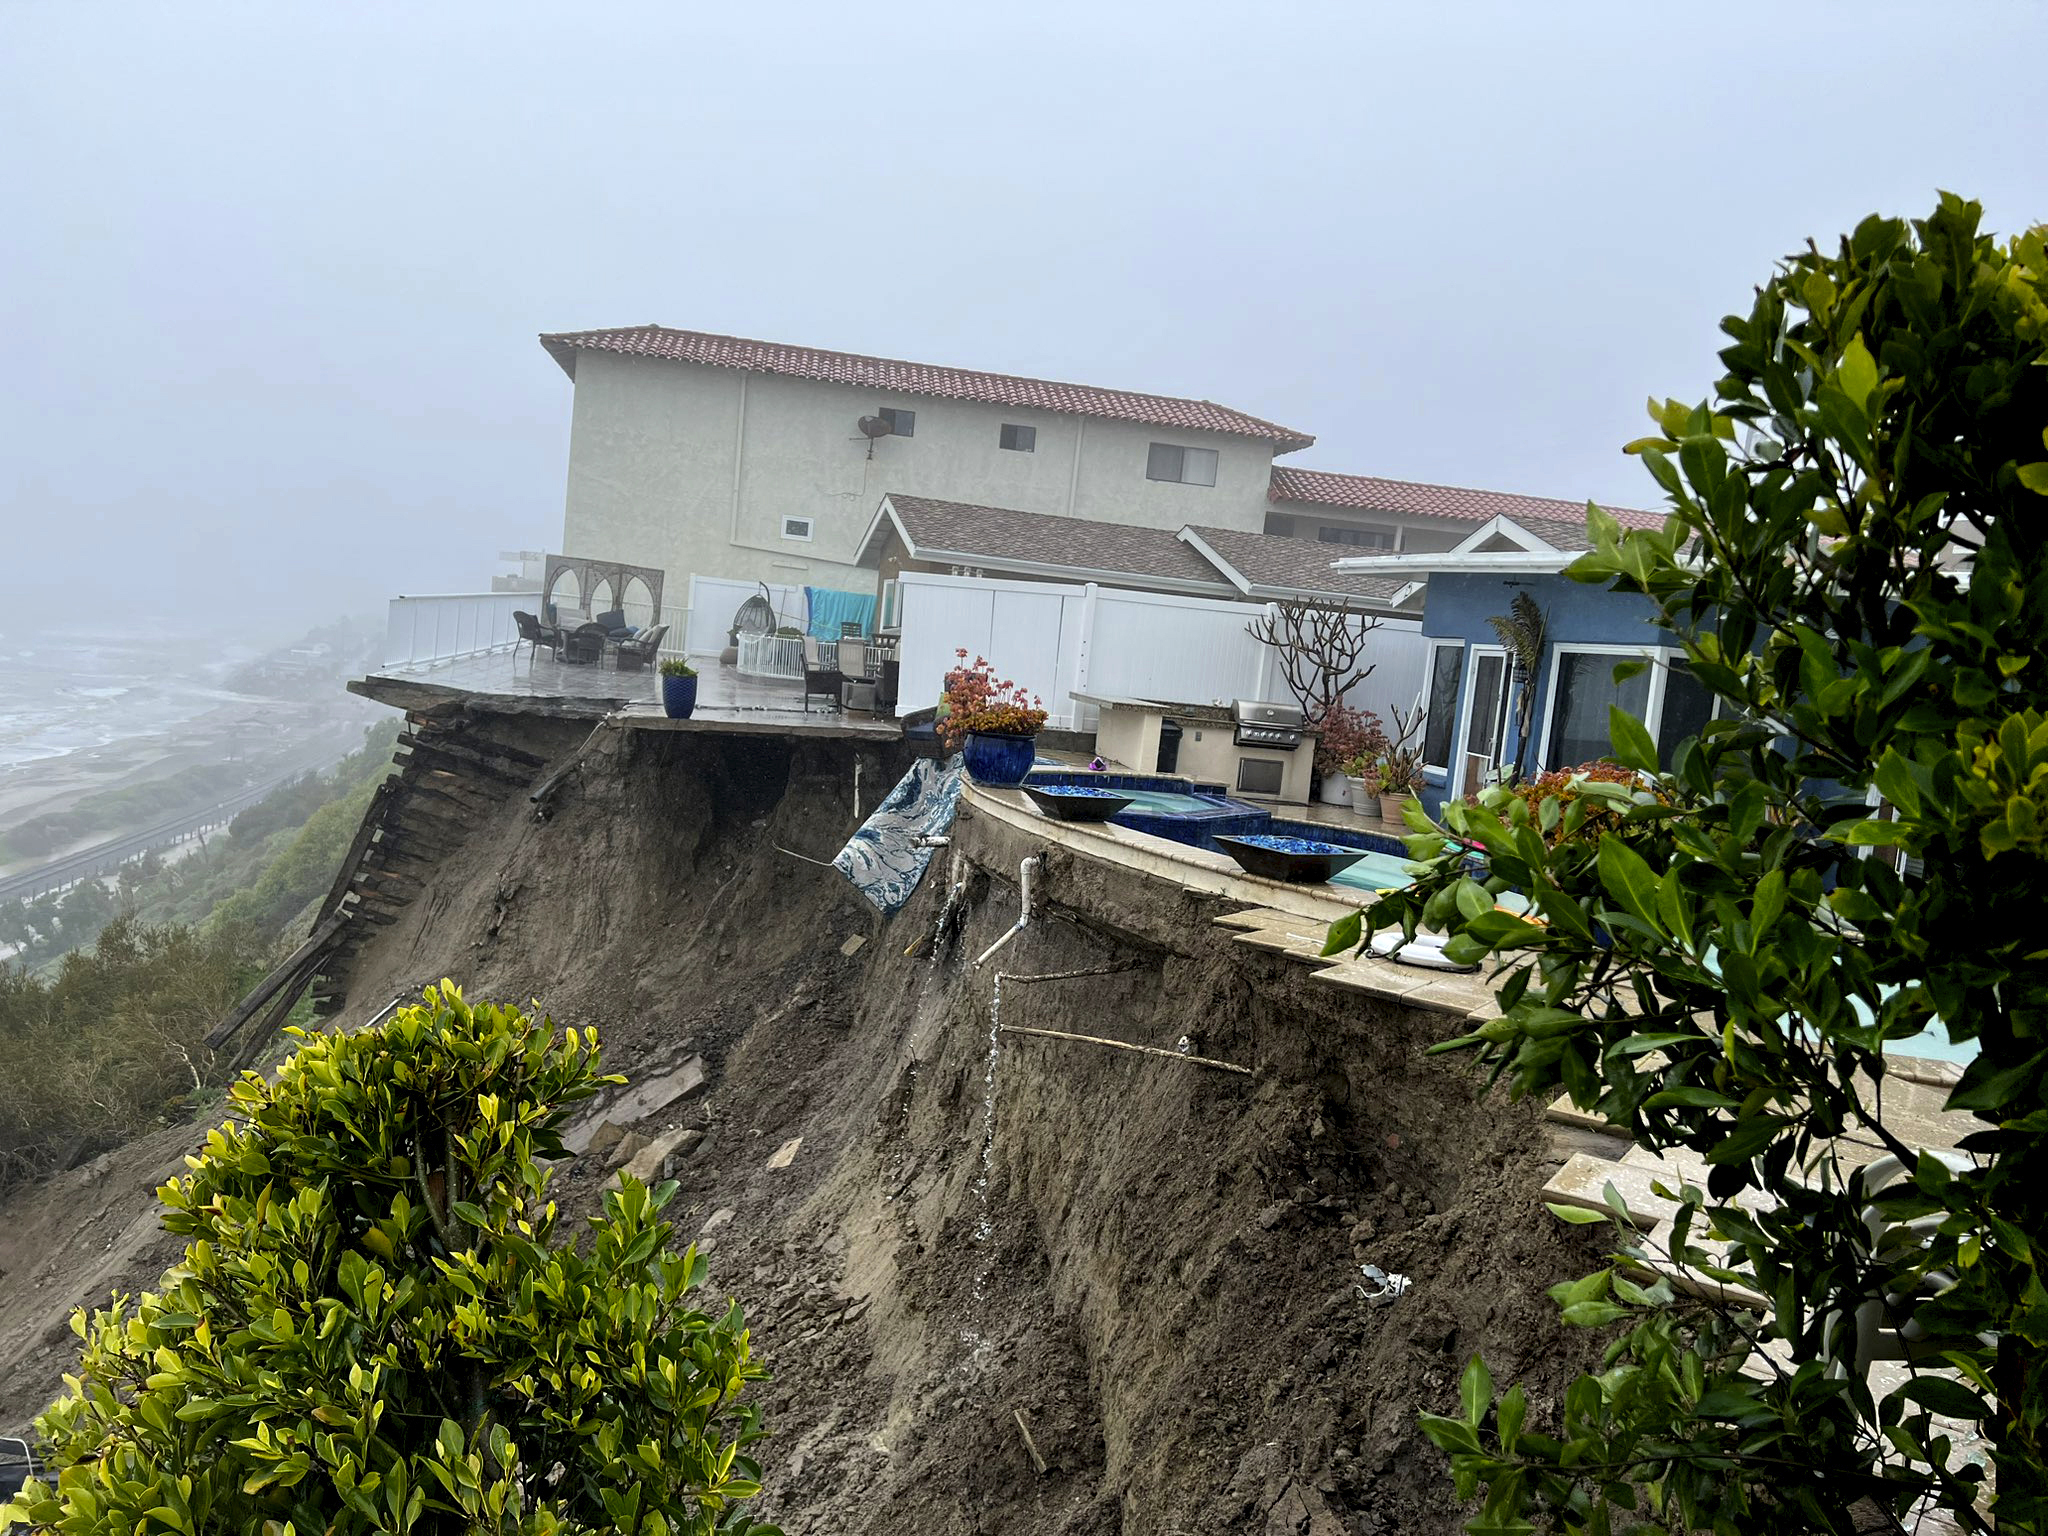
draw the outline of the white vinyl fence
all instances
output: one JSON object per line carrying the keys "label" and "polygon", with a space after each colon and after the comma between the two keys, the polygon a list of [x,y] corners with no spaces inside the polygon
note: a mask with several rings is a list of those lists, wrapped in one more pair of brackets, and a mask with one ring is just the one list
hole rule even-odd
{"label": "white vinyl fence", "polygon": [[[938,702],[945,672],[959,663],[958,650],[987,659],[999,677],[1019,683],[1041,698],[1054,728],[1093,730],[1097,710],[1070,697],[1074,693],[1226,705],[1234,699],[1287,697],[1273,651],[1245,629],[1261,613],[1261,605],[1067,584],[992,580],[906,572],[900,579],[901,629],[899,711],[912,712]],[[1374,710],[1391,726],[1393,706],[1410,707],[1421,687],[1425,649],[1416,620],[1383,620],[1367,644],[1374,671],[1348,701]]]}
{"label": "white vinyl fence", "polygon": [[[763,592],[760,583],[692,574],[690,581],[689,603],[684,648],[690,655],[714,655],[724,649],[733,618],[747,599]],[[767,584],[767,596],[777,615],[778,626],[805,627],[806,604],[802,585]]]}

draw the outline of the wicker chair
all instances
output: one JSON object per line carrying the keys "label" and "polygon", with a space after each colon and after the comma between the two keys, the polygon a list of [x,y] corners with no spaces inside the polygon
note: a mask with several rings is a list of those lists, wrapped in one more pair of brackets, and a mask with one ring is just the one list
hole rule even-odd
{"label": "wicker chair", "polygon": [[803,710],[808,713],[811,698],[815,695],[830,697],[837,705],[843,676],[838,669],[836,647],[829,647],[814,636],[806,635],[803,639]]}
{"label": "wicker chair", "polygon": [[515,610],[513,615],[519,638],[518,643],[531,645],[530,660],[544,644],[553,653],[558,655],[561,636],[558,628],[544,624],[533,614]]}
{"label": "wicker chair", "polygon": [[618,642],[615,648],[615,668],[620,671],[641,669],[653,661],[669,626],[660,625]]}

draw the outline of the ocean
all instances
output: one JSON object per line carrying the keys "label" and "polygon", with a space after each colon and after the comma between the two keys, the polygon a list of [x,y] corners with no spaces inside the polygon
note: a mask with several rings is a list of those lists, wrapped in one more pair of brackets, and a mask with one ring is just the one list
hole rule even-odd
{"label": "ocean", "polygon": [[226,646],[187,636],[109,634],[105,629],[78,626],[68,629],[0,630],[0,777],[57,759],[92,754],[145,738],[160,737],[214,710],[241,705],[257,710],[267,702],[222,687],[224,675],[259,654],[249,646]]}

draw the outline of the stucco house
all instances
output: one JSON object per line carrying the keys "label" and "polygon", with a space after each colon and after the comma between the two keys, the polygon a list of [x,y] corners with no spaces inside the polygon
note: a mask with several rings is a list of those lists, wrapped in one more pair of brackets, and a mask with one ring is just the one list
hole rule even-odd
{"label": "stucco house", "polygon": [[[1583,510],[1559,517],[1563,504],[1532,502],[1519,516],[1498,513],[1443,552],[1348,557],[1337,562],[1345,572],[1397,581],[1394,603],[1422,602],[1425,804],[1434,813],[1447,797],[1471,795],[1501,768],[1515,764],[1530,773],[1594,761],[1610,752],[1609,709],[1614,705],[1645,723],[1664,754],[1710,719],[1713,700],[1654,621],[1649,599],[1573,581],[1560,573],[1590,547]],[[1522,677],[1491,624],[1525,591],[1544,616],[1544,642],[1526,721],[1519,705]],[[1660,526],[1659,514],[1608,508],[1626,526]],[[1617,683],[1615,666],[1631,659],[1649,664]]]}
{"label": "stucco house", "polygon": [[[562,550],[664,569],[672,603],[688,603],[692,574],[777,585],[866,590],[873,577],[858,573],[885,496],[1160,530],[1221,530],[1253,565],[1321,566],[1346,553],[1441,551],[1457,545],[1475,524],[1504,511],[1525,511],[1536,499],[1295,467],[1275,461],[1313,446],[1311,435],[1218,403],[648,326],[542,335],[542,345],[575,385]],[[1258,555],[1246,537],[1300,542],[1304,552]],[[1242,596],[1264,598],[1260,581],[1225,579]]]}
{"label": "stucco house", "polygon": [[829,587],[854,585],[858,549],[882,496],[892,493],[1173,530],[1192,522],[1260,530],[1275,456],[1310,446],[1311,436],[1215,403],[761,342],[651,326],[542,336],[543,346],[575,383],[563,547],[664,568],[672,591],[686,592],[691,574]]}

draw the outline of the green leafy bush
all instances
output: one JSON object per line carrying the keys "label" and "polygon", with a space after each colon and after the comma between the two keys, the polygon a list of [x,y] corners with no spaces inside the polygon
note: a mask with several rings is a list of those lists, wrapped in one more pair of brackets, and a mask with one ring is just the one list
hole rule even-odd
{"label": "green leafy bush", "polygon": [[[1641,721],[1612,712],[1614,754],[1641,782],[1577,781],[1577,805],[1598,801],[1609,835],[1557,838],[1543,799],[1498,789],[1445,810],[1446,828],[1484,850],[1487,878],[1472,880],[1433,825],[1409,843],[1427,873],[1370,909],[1370,925],[1442,926],[1448,955],[1501,966],[1500,1017],[1448,1048],[1471,1049],[1520,1096],[1565,1090],[1649,1147],[1699,1153],[1705,1177],[1677,1188],[1667,1253],[1620,1221],[1610,1263],[1555,1290],[1566,1322],[1615,1330],[1599,1371],[1573,1384],[1554,1419],[1538,1425],[1520,1388],[1497,1399],[1483,1363],[1467,1371],[1463,1415],[1426,1418],[1464,1494],[1486,1496],[1476,1531],[1838,1533],[1933,1507],[1972,1532],[2048,1530],[2048,1296],[2041,1265],[2048,1213],[2048,952],[2040,933],[2048,898],[2048,664],[2048,247],[2041,229],[2000,244],[1980,232],[1978,207],[1947,196],[1925,221],[1867,220],[1834,251],[1794,255],[1724,329],[1731,339],[1712,403],[1652,405],[1659,433],[1635,445],[1673,509],[1664,529],[1627,532],[1594,511],[1594,548],[1570,574],[1648,596],[1723,714],[1664,764]],[[1978,1121],[1956,1161],[1925,1154],[1887,1122],[1885,1046],[1936,1023],[1979,1050],[1946,1103]],[[1870,1337],[1858,1323],[1906,1330],[1907,1380],[1881,1397],[1869,1387]],[[1843,1136],[1897,1158],[1903,1176],[1873,1194]],[[1768,1307],[1687,1299],[1644,1274],[1653,1265],[1699,1290],[1753,1292]],[[1994,1498],[1944,1418],[1990,1441]],[[1538,922],[1494,909],[1508,888],[1526,893]]]}
{"label": "green leafy bush", "polygon": [[152,1292],[75,1321],[86,1348],[68,1392],[37,1421],[56,1486],[32,1483],[0,1518],[68,1532],[417,1533],[774,1533],[737,1507],[759,1489],[746,1447],[761,1434],[744,1389],[761,1378],[737,1302],[713,1316],[690,1306],[706,1267],[694,1248],[677,1255],[660,1212],[675,1190],[622,1179],[583,1247],[560,1240],[542,1157],[560,1156],[563,1111],[599,1090],[597,1040],[502,1007],[469,1003],[447,982],[382,1025],[353,1035],[307,1036],[272,1084],[250,1073],[232,1089],[232,1119],[161,1193],[166,1228],[188,1239],[183,1259]]}

